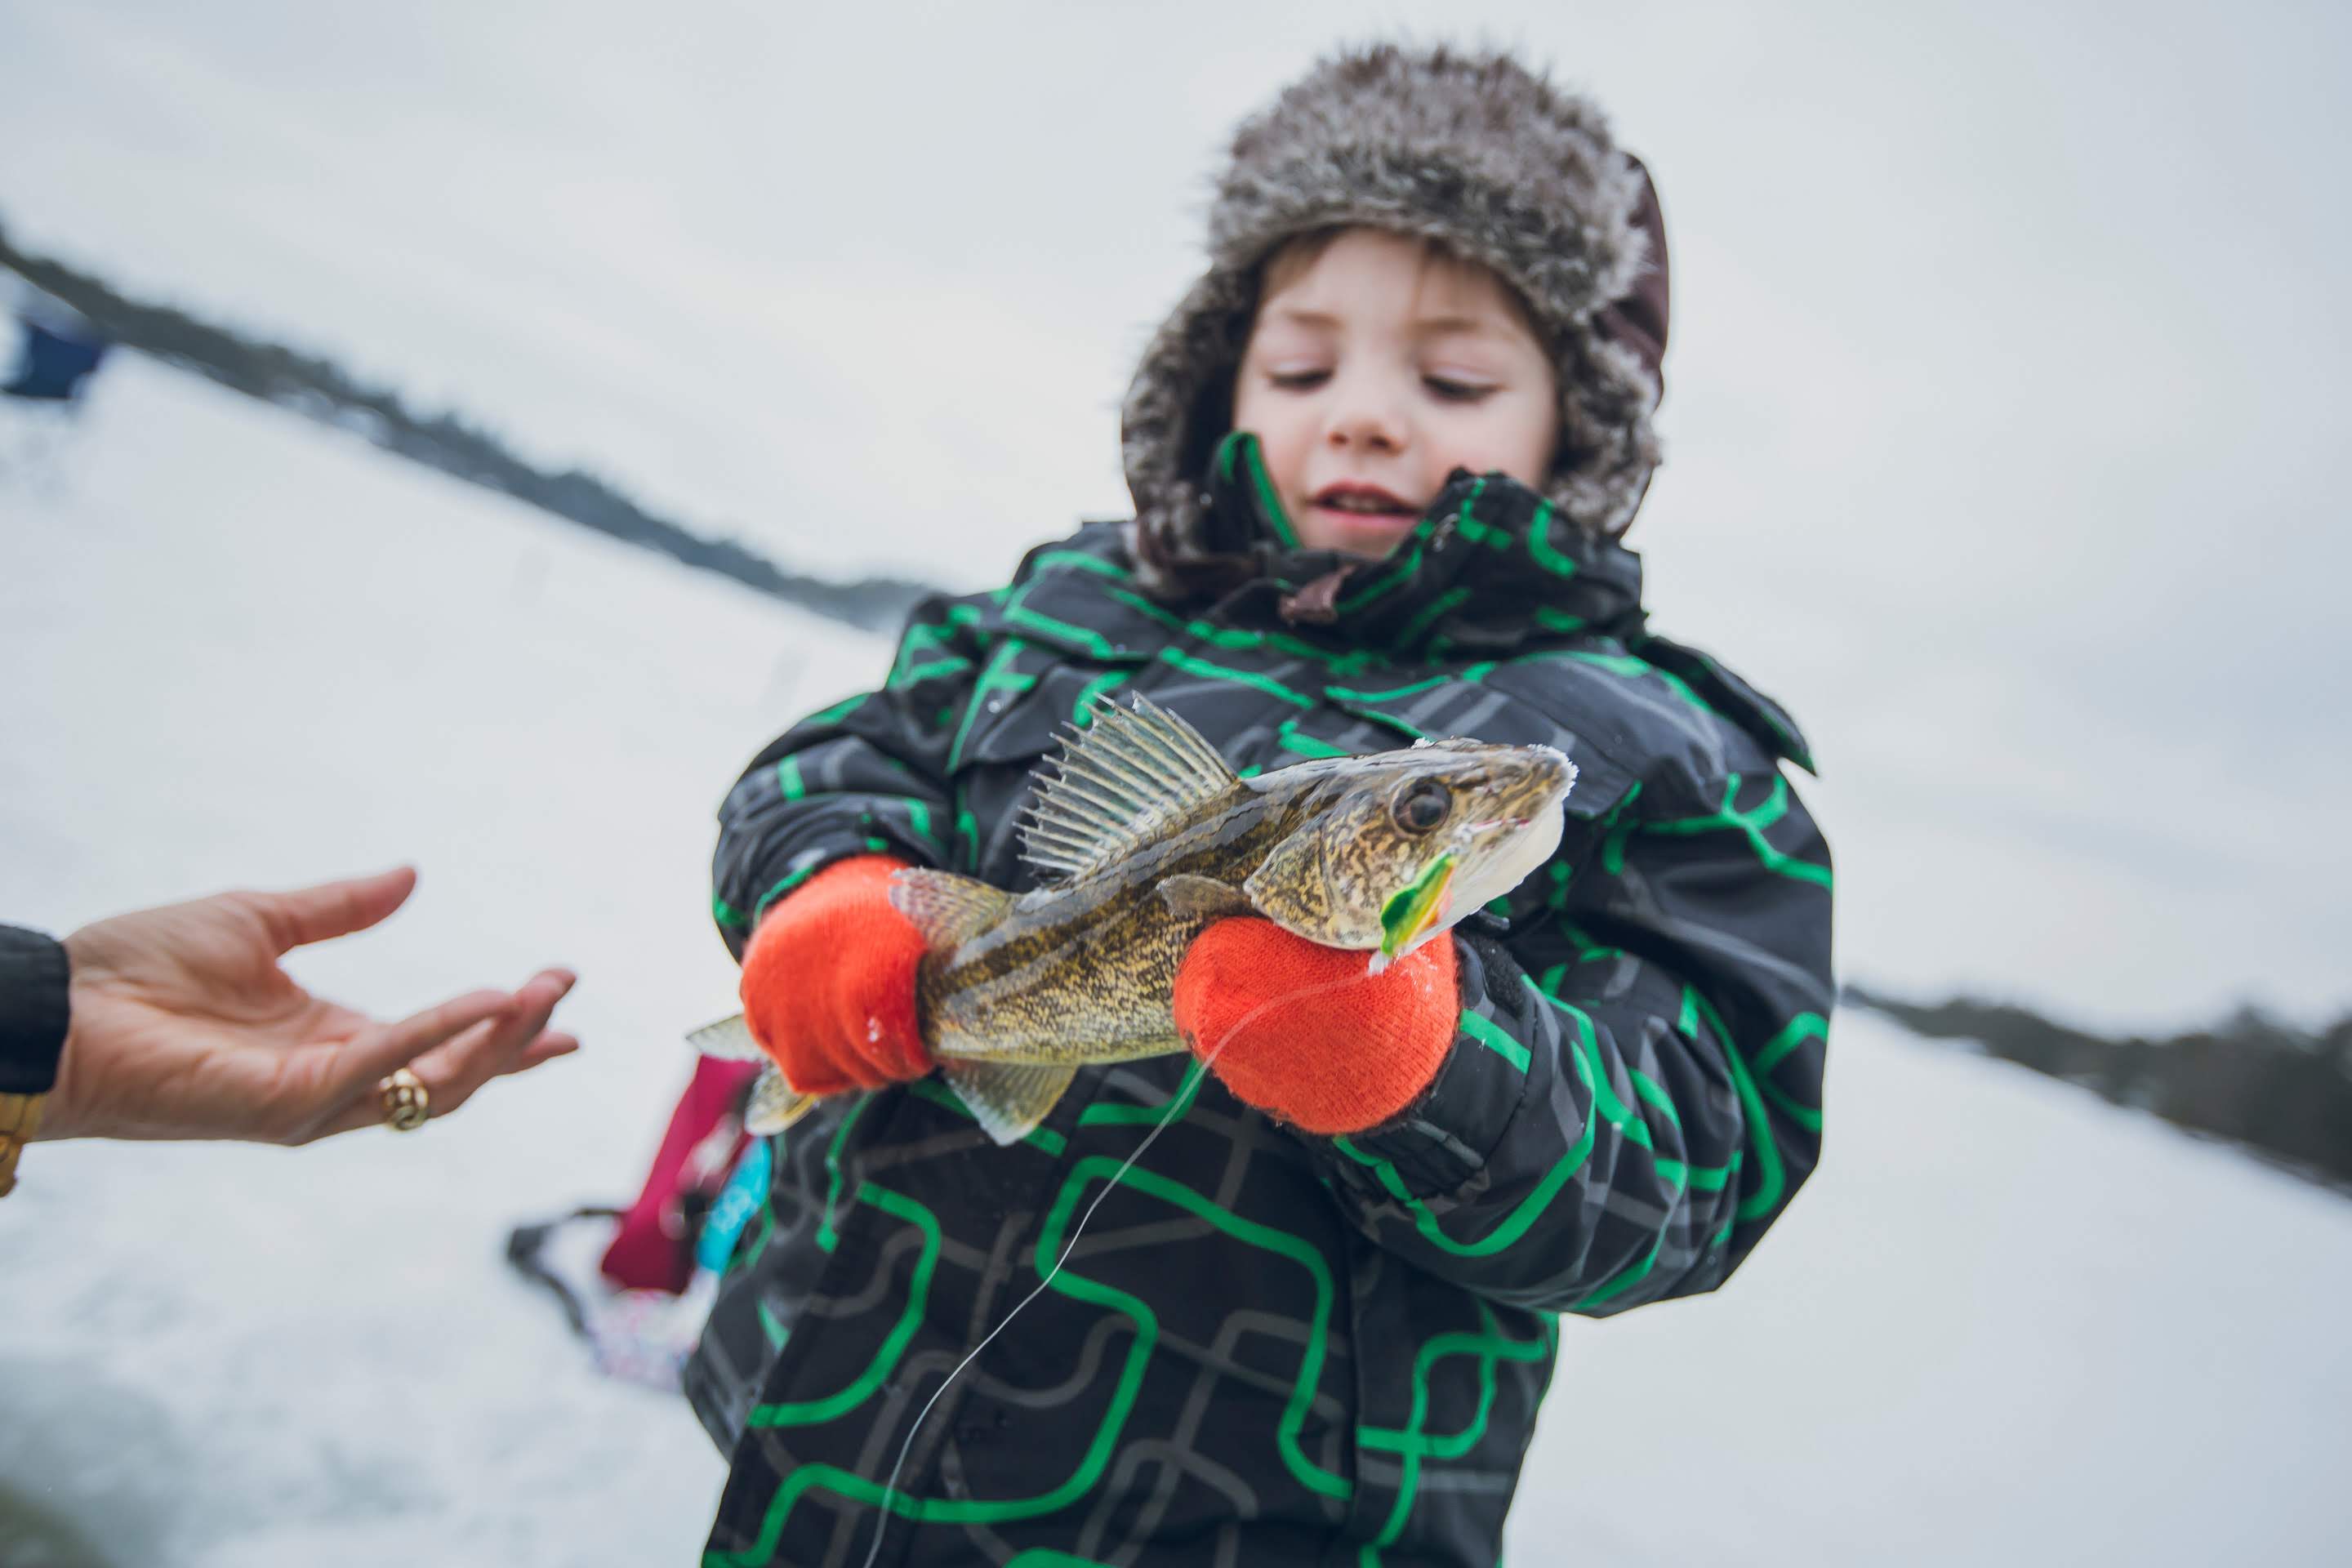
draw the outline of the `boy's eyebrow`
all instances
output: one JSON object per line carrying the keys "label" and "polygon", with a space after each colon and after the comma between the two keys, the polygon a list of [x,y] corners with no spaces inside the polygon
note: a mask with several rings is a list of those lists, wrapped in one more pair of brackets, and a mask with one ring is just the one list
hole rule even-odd
{"label": "boy's eyebrow", "polygon": [[[1496,324],[1490,316],[1458,314],[1418,317],[1412,323],[1413,330],[1420,334],[1430,336],[1454,334],[1494,335]],[[1346,324],[1339,315],[1295,305],[1276,305],[1270,312],[1274,317],[1297,325],[1323,329],[1337,329]]]}
{"label": "boy's eyebrow", "polygon": [[1440,335],[1460,333],[1478,335],[1493,335],[1496,323],[1488,316],[1450,315],[1421,318],[1414,322],[1416,330],[1425,335]]}

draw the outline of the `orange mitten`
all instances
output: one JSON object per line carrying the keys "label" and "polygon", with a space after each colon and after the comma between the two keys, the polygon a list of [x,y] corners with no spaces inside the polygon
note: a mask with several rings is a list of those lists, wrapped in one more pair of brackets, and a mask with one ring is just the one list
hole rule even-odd
{"label": "orange mitten", "polygon": [[814,1095],[876,1087],[921,1077],[933,1064],[920,1038],[915,980],[926,941],[887,899],[890,877],[907,863],[890,856],[860,856],[828,867],[779,903],[761,921],[744,954],[740,990],[748,1027],[795,1090]]}
{"label": "orange mitten", "polygon": [[1451,1047],[1460,1013],[1454,943],[1449,936],[1429,941],[1375,976],[1366,973],[1369,953],[1322,947],[1259,918],[1218,921],[1196,938],[1179,968],[1172,996],[1179,1031],[1236,1097],[1313,1134],[1330,1135],[1365,1131],[1398,1115],[1428,1088]]}

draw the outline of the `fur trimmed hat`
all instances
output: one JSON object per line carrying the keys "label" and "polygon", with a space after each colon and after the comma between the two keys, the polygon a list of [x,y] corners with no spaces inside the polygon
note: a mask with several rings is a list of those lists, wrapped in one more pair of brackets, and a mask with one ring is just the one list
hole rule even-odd
{"label": "fur trimmed hat", "polygon": [[1123,458],[1137,512],[1135,549],[1149,585],[1164,594],[1211,591],[1245,579],[1265,563],[1204,539],[1202,485],[1214,445],[1231,427],[1233,385],[1255,317],[1262,264],[1287,240],[1360,225],[1425,239],[1498,274],[1519,296],[1554,361],[1560,390],[1561,446],[1544,490],[1562,516],[1595,533],[1617,533],[1632,521],[1660,456],[1650,417],[1659,399],[1668,302],[1664,224],[1646,170],[1615,146],[1601,111],[1502,54],[1379,45],[1344,50],[1325,59],[1237,130],[1209,219],[1210,266],[1150,343],[1122,407]]}

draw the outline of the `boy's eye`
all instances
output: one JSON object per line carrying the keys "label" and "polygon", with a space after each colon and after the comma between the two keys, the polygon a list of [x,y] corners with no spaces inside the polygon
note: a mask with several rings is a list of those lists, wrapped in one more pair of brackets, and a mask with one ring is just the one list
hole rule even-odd
{"label": "boy's eye", "polygon": [[1458,381],[1443,376],[1423,375],[1423,384],[1432,394],[1443,401],[1460,403],[1477,403],[1496,391],[1495,386]]}
{"label": "boy's eye", "polygon": [[1323,369],[1269,373],[1269,382],[1278,389],[1295,391],[1308,391],[1322,385],[1329,379],[1330,371]]}

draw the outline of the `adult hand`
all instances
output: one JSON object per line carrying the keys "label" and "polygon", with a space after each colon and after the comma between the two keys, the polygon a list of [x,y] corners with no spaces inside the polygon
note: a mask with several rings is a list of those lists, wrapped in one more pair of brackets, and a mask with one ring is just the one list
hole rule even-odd
{"label": "adult hand", "polygon": [[291,949],[374,927],[407,900],[416,877],[406,868],[284,893],[233,892],[114,917],[86,926],[65,940],[70,966],[70,1029],[40,1128],[41,1138],[234,1139],[296,1145],[383,1122],[378,1081],[405,1065],[425,1083],[435,1118],[452,1112],[491,1078],[522,1071],[577,1049],[575,1037],[545,1029],[552,1009],[576,981],[566,970],[543,970],[515,992],[475,991],[389,1024],[309,994],[278,965]]}

